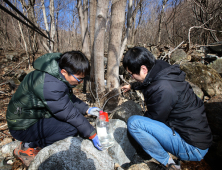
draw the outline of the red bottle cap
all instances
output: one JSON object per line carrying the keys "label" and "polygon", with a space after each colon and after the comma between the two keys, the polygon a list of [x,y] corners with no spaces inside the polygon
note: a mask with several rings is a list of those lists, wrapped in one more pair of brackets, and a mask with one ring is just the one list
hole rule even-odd
{"label": "red bottle cap", "polygon": [[106,112],[100,111],[100,113],[99,111],[100,115],[104,115],[106,119],[106,120],[104,121],[109,122],[108,113]]}

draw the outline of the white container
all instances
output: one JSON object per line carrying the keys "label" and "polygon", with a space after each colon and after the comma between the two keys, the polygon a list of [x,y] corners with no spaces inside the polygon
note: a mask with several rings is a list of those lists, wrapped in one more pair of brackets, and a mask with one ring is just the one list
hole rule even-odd
{"label": "white container", "polygon": [[100,115],[97,119],[96,124],[97,133],[98,137],[103,149],[106,149],[114,145],[114,139],[113,134],[112,127],[111,127],[109,122],[105,121],[106,120],[104,115]]}

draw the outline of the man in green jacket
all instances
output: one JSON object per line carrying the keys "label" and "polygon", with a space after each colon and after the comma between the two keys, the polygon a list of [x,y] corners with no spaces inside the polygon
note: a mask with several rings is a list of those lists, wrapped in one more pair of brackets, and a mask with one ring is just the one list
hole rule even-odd
{"label": "man in green jacket", "polygon": [[98,115],[100,110],[98,107],[88,107],[88,105],[79,99],[73,94],[72,89],[74,87],[83,81],[85,75],[89,74],[90,68],[89,62],[85,55],[78,51],[71,51],[63,54],[59,53],[48,53],[38,58],[34,63],[35,70],[27,75],[21,83],[16,92],[9,103],[6,116],[9,129],[12,136],[16,139],[22,141],[19,147],[14,150],[14,155],[21,159],[26,166],[28,166],[34,158],[37,153],[38,153],[39,149],[70,136],[82,135],[82,137],[92,139],[94,145],[98,150],[102,149],[95,129],[87,120],[84,116],[85,114]]}

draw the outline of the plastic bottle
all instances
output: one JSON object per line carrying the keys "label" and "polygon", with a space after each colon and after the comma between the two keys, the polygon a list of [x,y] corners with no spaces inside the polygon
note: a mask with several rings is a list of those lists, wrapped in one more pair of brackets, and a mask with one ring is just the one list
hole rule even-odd
{"label": "plastic bottle", "polygon": [[98,118],[97,119],[96,125],[97,133],[98,136],[101,144],[104,150],[105,149],[106,149],[112,146],[113,146],[114,142],[114,140],[112,128],[110,125],[108,117],[108,113],[101,111],[100,110],[100,114]]}

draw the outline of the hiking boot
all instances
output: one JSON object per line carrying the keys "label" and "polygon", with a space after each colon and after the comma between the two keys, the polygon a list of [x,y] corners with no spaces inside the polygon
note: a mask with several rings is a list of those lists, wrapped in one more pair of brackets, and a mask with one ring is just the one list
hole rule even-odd
{"label": "hiking boot", "polygon": [[31,148],[27,148],[23,147],[22,141],[19,146],[14,150],[14,156],[18,158],[22,161],[24,165],[28,167],[32,161],[33,161],[35,157],[41,149],[42,148],[35,148],[37,149]]}

